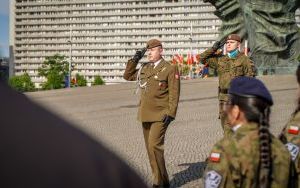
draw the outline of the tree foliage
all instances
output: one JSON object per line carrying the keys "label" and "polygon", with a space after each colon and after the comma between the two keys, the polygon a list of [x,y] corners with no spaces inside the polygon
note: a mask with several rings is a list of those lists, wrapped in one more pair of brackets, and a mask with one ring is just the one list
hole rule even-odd
{"label": "tree foliage", "polygon": [[82,86],[86,86],[87,85],[87,81],[82,75],[76,74],[76,78],[77,86],[82,87]]}
{"label": "tree foliage", "polygon": [[58,89],[64,87],[65,77],[68,73],[68,62],[66,56],[58,54],[55,54],[55,55],[47,57],[46,58],[42,66],[43,67],[38,68],[39,76],[44,76],[47,80],[46,82],[42,84],[43,89]]}
{"label": "tree foliage", "polygon": [[18,76],[14,76],[9,79],[9,82],[8,82],[11,87],[20,92],[24,92],[33,91],[35,90],[35,87],[32,81],[31,80],[30,75],[29,77],[28,73],[25,73],[25,74]]}
{"label": "tree foliage", "polygon": [[95,76],[94,80],[93,85],[104,85],[105,83],[105,82],[102,78],[102,77],[98,75],[99,76]]}

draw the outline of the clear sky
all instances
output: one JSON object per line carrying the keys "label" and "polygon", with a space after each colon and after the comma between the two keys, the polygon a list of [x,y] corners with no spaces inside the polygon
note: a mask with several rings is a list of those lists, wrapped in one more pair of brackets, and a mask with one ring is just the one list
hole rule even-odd
{"label": "clear sky", "polygon": [[9,53],[8,51],[9,45],[9,0],[0,0],[0,56],[4,55],[4,56],[8,57]]}

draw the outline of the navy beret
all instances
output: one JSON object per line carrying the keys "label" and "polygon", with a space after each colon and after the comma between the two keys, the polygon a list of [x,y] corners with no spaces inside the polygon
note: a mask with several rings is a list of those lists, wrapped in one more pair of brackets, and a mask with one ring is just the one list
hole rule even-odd
{"label": "navy beret", "polygon": [[251,77],[248,77],[242,76],[240,77],[234,78],[231,82],[230,87],[228,93],[240,96],[249,97],[257,97],[262,99],[266,101],[269,105],[273,105],[273,102],[272,97],[270,93],[266,87],[263,83],[263,82],[255,78]]}

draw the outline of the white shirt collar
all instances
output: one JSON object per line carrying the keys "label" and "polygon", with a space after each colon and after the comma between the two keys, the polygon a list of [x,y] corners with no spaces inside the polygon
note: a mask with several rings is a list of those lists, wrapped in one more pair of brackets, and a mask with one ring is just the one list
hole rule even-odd
{"label": "white shirt collar", "polygon": [[160,59],[154,63],[154,68],[158,66],[157,65],[161,62],[162,58]]}
{"label": "white shirt collar", "polygon": [[232,127],[232,131],[235,132],[240,128],[242,124],[237,124],[239,125],[234,125],[236,126]]}

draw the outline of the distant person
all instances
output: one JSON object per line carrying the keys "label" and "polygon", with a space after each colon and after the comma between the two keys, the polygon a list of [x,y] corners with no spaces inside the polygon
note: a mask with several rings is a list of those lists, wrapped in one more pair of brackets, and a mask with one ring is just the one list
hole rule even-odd
{"label": "distant person", "polygon": [[224,106],[230,128],[233,130],[233,135],[229,137],[225,137],[214,145],[209,158],[207,166],[205,170],[205,188],[211,188],[215,187],[222,188],[232,188],[236,187],[245,188],[287,188],[289,180],[290,155],[284,145],[275,137],[269,131],[269,120],[271,109],[273,102],[271,95],[265,86],[260,80],[250,77],[239,77],[232,80],[229,90],[229,97],[227,102]]}
{"label": "distant person", "polygon": [[[292,114],[291,118],[285,126],[280,135],[280,139],[285,145],[289,151],[290,153],[293,164],[292,169],[293,174],[291,175],[293,182],[292,181],[293,187],[300,187],[300,159],[299,155],[300,147],[300,118],[300,94],[299,92],[298,99],[298,103],[296,109]],[[296,72],[296,76],[298,84],[299,87],[300,83],[300,66],[299,64]]]}
{"label": "distant person", "polygon": [[[167,129],[170,123],[175,119],[180,93],[180,78],[177,67],[169,62],[165,61],[162,57],[163,48],[160,40],[152,39],[147,42],[146,48],[137,51],[133,58],[128,61],[124,74],[124,79],[130,81],[137,80],[141,91],[140,104],[139,103],[138,119],[142,124],[145,143],[149,158],[153,176],[153,187],[169,187],[169,178],[165,164],[164,153],[164,142]],[[141,65],[140,69],[136,68],[139,61],[143,56],[147,49],[148,53],[148,61],[150,62]]]}
{"label": "distant person", "polygon": [[68,123],[42,108],[29,100],[25,95],[18,93],[7,86],[0,81],[0,95],[1,105],[0,112],[1,116],[0,121],[0,146],[1,150],[0,161],[0,187],[7,188],[107,188],[116,188],[133,187],[135,188],[146,187],[140,177],[115,155],[81,131],[75,128]]}
{"label": "distant person", "polygon": [[[231,135],[231,131],[228,127],[228,123],[226,119],[226,116],[223,110],[223,106],[228,99],[228,90],[231,80],[236,77],[241,76],[248,76],[252,77],[255,76],[255,70],[253,62],[245,55],[239,51],[239,48],[241,43],[241,39],[239,35],[235,34],[231,34],[224,40],[216,41],[212,47],[200,54],[201,60],[206,62],[209,67],[217,71],[219,79],[218,95],[219,103],[219,117],[221,120],[221,124],[224,131],[225,136],[227,135]],[[227,55],[218,54],[217,50],[223,46],[225,43]]]}

